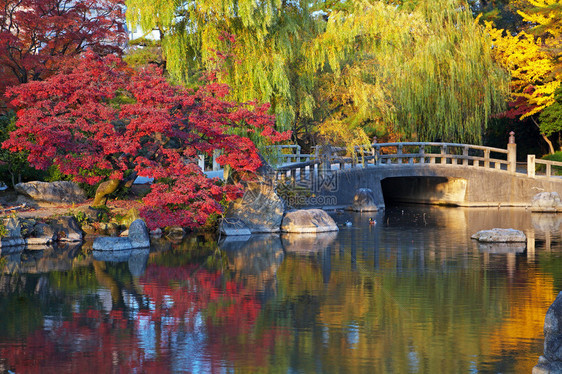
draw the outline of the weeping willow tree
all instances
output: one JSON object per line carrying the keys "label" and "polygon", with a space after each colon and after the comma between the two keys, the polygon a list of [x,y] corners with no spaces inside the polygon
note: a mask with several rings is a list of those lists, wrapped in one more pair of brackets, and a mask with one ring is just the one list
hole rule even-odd
{"label": "weeping willow tree", "polygon": [[131,26],[139,25],[145,30],[160,29],[163,36],[162,45],[171,79],[182,84],[196,84],[202,71],[216,71],[220,80],[230,85],[232,99],[241,101],[254,100],[271,103],[280,130],[291,129],[297,133],[317,131],[334,140],[353,145],[368,143],[367,136],[392,131],[410,139],[454,141],[479,141],[482,127],[486,125],[489,115],[501,109],[507,89],[507,74],[496,65],[491,55],[489,39],[463,2],[450,0],[404,2],[398,5],[371,0],[352,0],[337,2],[270,0],[199,0],[195,1],[127,0],[127,17]]}
{"label": "weeping willow tree", "polygon": [[307,60],[311,68],[331,70],[337,78],[335,83],[354,106],[352,113],[345,113],[349,108],[340,107],[324,122],[324,126],[344,121],[351,127],[373,124],[390,128],[409,139],[472,142],[479,142],[490,115],[503,110],[508,90],[509,75],[494,60],[488,35],[472,16],[470,10],[461,1],[439,0],[398,6],[366,1],[354,2],[350,9],[330,13],[324,34],[311,41]]}
{"label": "weeping willow tree", "polygon": [[199,0],[195,1],[139,0],[127,0],[127,17],[131,26],[139,25],[145,30],[160,29],[163,36],[162,46],[167,62],[167,68],[173,80],[185,84],[197,84],[202,71],[214,71],[218,76],[219,80],[230,85],[232,98],[239,101],[257,100],[261,102],[270,102],[280,130],[290,129],[299,117],[312,117],[315,104],[312,94],[315,78],[313,72],[300,70],[303,63],[303,44],[320,33],[324,22],[311,14],[312,2],[304,0],[289,1],[283,0],[268,0],[257,2],[253,0]]}

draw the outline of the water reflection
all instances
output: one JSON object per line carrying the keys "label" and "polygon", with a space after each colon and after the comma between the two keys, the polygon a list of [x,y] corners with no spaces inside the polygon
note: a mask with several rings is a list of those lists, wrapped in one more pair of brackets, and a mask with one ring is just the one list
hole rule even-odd
{"label": "water reflection", "polygon": [[[222,238],[219,243],[209,237],[190,237],[179,243],[162,240],[155,242],[151,250],[116,253],[94,253],[88,244],[82,247],[50,247],[37,251],[22,250],[2,255],[0,285],[0,370],[75,372],[327,372],[423,373],[450,372],[530,372],[542,350],[542,326],[546,310],[562,286],[562,253],[559,222],[555,215],[536,215],[523,210],[400,207],[370,215],[341,212],[332,213],[339,225],[351,220],[352,227],[342,226],[341,232],[302,236],[288,235],[256,235],[244,238]],[[528,244],[507,245],[481,244],[469,238],[474,232],[495,227],[514,228],[527,232]],[[378,224],[369,225],[369,218],[374,216]]]}

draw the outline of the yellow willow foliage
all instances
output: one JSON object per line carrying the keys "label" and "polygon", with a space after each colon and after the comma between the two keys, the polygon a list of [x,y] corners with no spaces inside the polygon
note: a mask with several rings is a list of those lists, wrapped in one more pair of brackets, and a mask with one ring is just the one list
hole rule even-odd
{"label": "yellow willow foliage", "polygon": [[534,115],[546,107],[554,103],[554,92],[561,83],[552,74],[555,67],[555,63],[551,56],[543,49],[541,40],[523,31],[514,36],[501,30],[496,29],[487,21],[486,28],[493,41],[496,58],[510,71],[512,78],[511,82],[513,99],[523,98],[528,109],[521,114],[521,119]]}
{"label": "yellow willow foliage", "polygon": [[[346,117],[353,126],[367,120],[381,122],[419,140],[478,141],[490,115],[501,111],[508,92],[508,75],[494,60],[491,50],[491,42],[484,29],[476,23],[466,5],[448,0],[422,2],[412,9],[403,8],[376,1],[354,1],[352,10],[336,11],[331,13],[324,33],[310,42],[307,57],[308,69],[330,69],[337,76],[343,75],[342,82],[356,109],[355,115]],[[360,66],[360,74],[353,69]]]}

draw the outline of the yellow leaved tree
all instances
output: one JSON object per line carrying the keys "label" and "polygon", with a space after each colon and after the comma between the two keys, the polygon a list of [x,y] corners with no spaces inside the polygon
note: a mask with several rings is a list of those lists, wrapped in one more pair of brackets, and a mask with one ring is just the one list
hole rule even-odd
{"label": "yellow leaved tree", "polygon": [[[518,12],[530,26],[529,30],[524,30],[515,35],[500,29],[496,29],[491,22],[486,22],[486,29],[492,38],[494,46],[493,50],[497,59],[511,74],[511,85],[512,95],[511,110],[505,113],[511,117],[516,117],[520,119],[530,118],[540,130],[544,140],[548,144],[550,153],[554,153],[554,147],[548,137],[556,126],[548,125],[543,126],[537,120],[538,115],[546,108],[555,103],[554,93],[561,83],[562,75],[561,44],[562,28],[562,3],[558,0],[528,0],[533,7]],[[558,131],[562,130],[562,122],[558,127]]]}

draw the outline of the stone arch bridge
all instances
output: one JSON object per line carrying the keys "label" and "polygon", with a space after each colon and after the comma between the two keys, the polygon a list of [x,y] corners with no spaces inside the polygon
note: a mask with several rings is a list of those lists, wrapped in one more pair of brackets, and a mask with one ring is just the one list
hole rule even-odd
{"label": "stone arch bridge", "polygon": [[279,165],[276,169],[276,178],[279,190],[287,189],[286,197],[293,206],[341,207],[350,205],[358,188],[370,188],[374,193],[377,206],[384,209],[385,200],[405,202],[461,206],[530,206],[532,197],[540,192],[558,192],[562,197],[562,177],[554,176],[553,169],[562,168],[562,163],[535,159],[535,155],[528,155],[526,163],[516,163],[516,146],[512,133],[506,149],[465,144],[425,142],[393,143],[375,143],[368,149],[359,149],[355,158],[339,156],[345,151],[341,148],[325,147],[312,155],[279,152]]}

